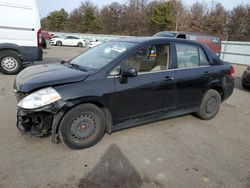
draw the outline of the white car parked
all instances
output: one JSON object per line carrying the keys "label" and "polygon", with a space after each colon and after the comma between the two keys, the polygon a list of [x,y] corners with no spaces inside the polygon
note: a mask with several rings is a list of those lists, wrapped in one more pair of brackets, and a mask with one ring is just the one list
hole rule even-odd
{"label": "white car parked", "polygon": [[82,47],[86,45],[86,44],[85,40],[75,36],[67,36],[63,38],[52,38],[50,42],[51,44],[52,45],[61,46],[65,45],[63,46],[73,46]]}
{"label": "white car parked", "polygon": [[92,48],[102,43],[104,42],[102,42],[97,40],[95,41],[90,41],[88,45],[89,48]]}

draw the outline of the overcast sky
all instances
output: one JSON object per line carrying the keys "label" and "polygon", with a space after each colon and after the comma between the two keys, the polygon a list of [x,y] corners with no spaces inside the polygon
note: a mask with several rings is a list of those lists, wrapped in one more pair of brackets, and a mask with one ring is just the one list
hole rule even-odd
{"label": "overcast sky", "polygon": [[[49,12],[63,8],[67,11],[70,12],[74,9],[78,7],[83,0],[35,0],[39,3],[38,4],[40,15],[40,17],[44,17],[47,16]],[[250,0],[217,0],[214,2],[219,2],[227,9],[231,9],[235,6],[242,3],[246,4],[250,4]],[[91,1],[99,7],[103,7],[102,6],[109,4],[113,2],[125,3],[129,1],[127,0],[117,0],[119,1],[111,0],[93,0]],[[192,5],[193,3],[197,1],[210,3],[213,0],[183,0],[184,3],[188,5]]]}

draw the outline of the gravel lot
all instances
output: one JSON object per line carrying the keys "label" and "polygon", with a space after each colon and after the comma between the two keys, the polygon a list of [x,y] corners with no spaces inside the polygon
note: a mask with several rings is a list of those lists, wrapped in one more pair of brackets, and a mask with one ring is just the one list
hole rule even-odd
{"label": "gravel lot", "polygon": [[[99,144],[88,149],[77,151],[71,150],[62,144],[58,145],[50,143],[50,138],[38,138],[23,136],[16,130],[16,100],[13,93],[12,87],[15,76],[7,76],[0,73],[0,132],[2,136],[0,136],[0,188],[27,188],[31,187],[35,188],[82,187],[101,187],[106,188],[115,187],[146,187],[150,188],[159,187],[200,187],[250,188],[250,125],[249,121],[250,113],[250,92],[242,89],[239,78],[236,79],[236,88],[232,97],[222,104],[220,112],[213,120],[203,121],[191,115],[183,116],[117,132],[110,135],[106,134]],[[64,59],[70,59],[85,50],[84,48],[58,47],[49,47],[44,53],[44,63],[58,62]],[[240,76],[245,67],[236,65],[236,76]]]}

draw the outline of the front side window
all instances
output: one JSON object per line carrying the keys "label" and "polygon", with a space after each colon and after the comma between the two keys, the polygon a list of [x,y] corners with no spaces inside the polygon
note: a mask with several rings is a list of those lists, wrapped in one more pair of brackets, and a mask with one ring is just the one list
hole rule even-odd
{"label": "front side window", "polygon": [[177,59],[178,67],[179,68],[200,67],[198,66],[202,66],[210,64],[209,63],[204,51],[199,47],[194,45],[186,44],[176,44]]}
{"label": "front side window", "polygon": [[124,61],[110,73],[112,74],[110,75],[114,75],[118,73],[120,67],[128,66],[136,68],[139,73],[145,72],[149,72],[165,70],[168,68],[169,62],[169,53],[170,49],[169,44],[161,44],[157,45],[154,45],[146,47],[143,48],[137,51],[127,59]]}

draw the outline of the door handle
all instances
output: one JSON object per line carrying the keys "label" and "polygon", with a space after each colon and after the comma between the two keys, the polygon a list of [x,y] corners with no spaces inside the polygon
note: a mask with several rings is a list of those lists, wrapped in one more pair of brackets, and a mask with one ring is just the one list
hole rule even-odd
{"label": "door handle", "polygon": [[206,70],[203,74],[206,76],[210,75],[209,74],[208,70],[207,72]]}
{"label": "door handle", "polygon": [[170,81],[174,80],[174,78],[170,76],[166,76],[165,78],[164,76],[164,81]]}

